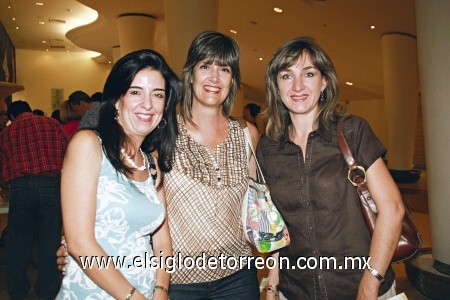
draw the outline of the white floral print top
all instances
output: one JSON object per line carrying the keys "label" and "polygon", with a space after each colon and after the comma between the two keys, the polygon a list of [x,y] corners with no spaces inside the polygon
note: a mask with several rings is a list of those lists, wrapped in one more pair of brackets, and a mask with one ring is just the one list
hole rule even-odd
{"label": "white floral print top", "polygon": [[[130,283],[145,296],[150,299],[152,297],[156,276],[156,267],[151,266],[150,258],[154,255],[151,245],[151,235],[162,223],[165,217],[165,210],[158,196],[151,176],[144,182],[129,181],[124,175],[118,174],[103,153],[103,157],[97,192],[97,200],[95,226],[95,236],[98,242],[109,256],[109,267],[114,267],[114,261],[122,265],[117,267]],[[69,256],[69,264],[57,299],[113,299],[110,295],[95,284],[83,271],[73,258]],[[139,258],[144,266],[133,265],[133,260],[139,262]]]}

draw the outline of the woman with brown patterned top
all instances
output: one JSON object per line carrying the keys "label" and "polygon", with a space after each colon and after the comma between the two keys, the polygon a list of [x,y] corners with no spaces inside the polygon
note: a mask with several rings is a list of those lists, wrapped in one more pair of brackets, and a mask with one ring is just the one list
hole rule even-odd
{"label": "woman with brown patterned top", "polygon": [[[243,131],[238,120],[230,119],[230,112],[240,83],[239,58],[239,48],[234,40],[218,32],[208,31],[198,35],[191,44],[181,78],[184,85],[184,97],[181,101],[181,111],[178,117],[178,133],[173,168],[166,178],[165,185],[168,208],[169,224],[173,241],[174,254],[183,268],[177,268],[172,275],[169,293],[171,299],[259,299],[258,282],[255,268],[252,264],[233,268],[225,262],[239,262],[239,257],[252,257],[251,250],[245,240],[241,222],[241,202],[248,189],[249,163],[254,177],[256,167],[253,157],[249,162],[246,152],[246,142]],[[189,268],[191,260],[204,256],[208,262],[217,258],[217,267]],[[254,146],[258,142],[258,132],[256,127],[248,123]],[[220,257],[226,257],[223,269],[220,263]]]}

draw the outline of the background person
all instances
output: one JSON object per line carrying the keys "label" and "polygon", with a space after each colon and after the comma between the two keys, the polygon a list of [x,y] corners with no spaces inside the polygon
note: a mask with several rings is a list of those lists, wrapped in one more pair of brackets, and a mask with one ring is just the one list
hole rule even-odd
{"label": "background person", "polygon": [[248,122],[253,124],[258,130],[260,136],[264,136],[267,123],[266,119],[261,117],[260,112],[261,108],[262,107],[254,103],[248,103],[244,108],[243,114],[243,118]]}
{"label": "background person", "polygon": [[60,121],[64,124],[63,127],[67,134],[70,136],[78,129],[78,126],[80,122],[80,118],[76,113],[71,104],[68,100],[66,100],[61,103],[60,108]]}
{"label": "background person", "polygon": [[94,128],[97,126],[98,122],[98,117],[101,106],[102,99],[103,97],[103,93],[99,92],[95,92],[91,97],[93,101],[92,105],[82,118],[79,125],[79,128]]}
{"label": "background person", "polygon": [[89,109],[93,103],[91,97],[86,93],[84,91],[78,90],[69,95],[68,99],[79,118],[81,119]]}
{"label": "background person", "polygon": [[1,111],[0,112],[0,132],[6,127],[8,122],[9,122],[9,120],[8,116],[7,111],[3,110]]}
{"label": "background person", "polygon": [[40,109],[35,109],[31,112],[35,115],[42,116],[45,116],[45,112]]}
{"label": "background person", "polygon": [[94,104],[93,102],[94,105],[96,101],[97,102],[99,103],[102,102],[103,93],[101,92],[96,92],[91,95],[92,102],[93,100]]}
{"label": "background person", "polygon": [[61,276],[54,259],[54,254],[60,243],[61,229],[60,176],[67,139],[67,135],[58,121],[47,117],[34,115],[28,103],[17,99],[8,106],[8,115],[12,122],[0,134],[0,159],[2,196],[9,190],[10,200],[8,218],[8,233],[6,271],[6,278],[8,294],[11,299],[24,299],[28,293],[31,285],[27,275],[27,269],[32,259],[32,252],[33,240],[36,240],[38,258],[39,262],[38,275],[34,288],[35,293],[39,299],[54,299],[59,289]]}
{"label": "background person", "polygon": [[[181,83],[158,52],[150,50],[140,50],[123,56],[113,67],[104,86],[104,101],[97,130],[80,130],[73,135],[64,162],[61,189],[65,239],[70,255],[67,270],[58,299],[78,298],[115,299],[167,299],[170,275],[164,268],[150,267],[144,257],[155,255],[164,259],[172,254],[172,247],[165,209],[165,195],[162,187],[163,173],[170,171],[176,134],[175,107],[180,95]],[[92,268],[80,268],[80,257],[104,257],[125,258],[123,268],[101,268],[95,263]],[[145,264],[145,268],[134,265],[133,261],[138,255]],[[153,176],[154,171],[153,157],[157,158],[156,188]]]}
{"label": "background person", "polygon": [[344,124],[344,133],[357,162],[366,169],[367,184],[378,209],[377,225],[371,238],[359,206],[359,199],[355,188],[347,179],[348,168],[336,139],[336,126],[343,114],[337,106],[339,91],[334,65],[322,48],[309,38],[302,37],[288,41],[277,50],[270,62],[266,75],[267,114],[268,118],[267,137],[261,138],[257,151],[257,156],[267,182],[270,187],[273,201],[285,219],[291,238],[291,244],[273,255],[288,257],[293,264],[299,257],[313,258],[335,257],[338,265],[345,266],[345,257],[370,257],[370,266],[386,280],[382,283],[366,269],[328,269],[324,268],[304,269],[274,269],[269,271],[267,299],[274,299],[277,284],[280,291],[280,299],[378,299],[386,299],[395,295],[394,273],[389,266],[399,239],[404,210],[400,194],[381,157],[386,151],[365,120],[352,115]]}
{"label": "background person", "polygon": [[257,127],[256,120],[256,118],[260,112],[261,108],[262,107],[254,103],[248,103],[244,108],[243,116],[246,121],[251,123]]}
{"label": "background person", "polygon": [[60,111],[61,110],[57,109],[53,111],[51,115],[51,119],[52,118],[62,123],[60,119]]}

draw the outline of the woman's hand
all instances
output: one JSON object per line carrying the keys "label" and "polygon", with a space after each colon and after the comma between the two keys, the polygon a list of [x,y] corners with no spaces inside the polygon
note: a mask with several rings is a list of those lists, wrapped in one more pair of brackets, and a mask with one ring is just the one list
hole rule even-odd
{"label": "woman's hand", "polygon": [[67,243],[66,243],[64,235],[61,238],[61,245],[58,249],[56,253],[57,259],[57,266],[59,271],[61,271],[62,275],[65,275],[66,273],[66,264],[70,263],[69,262],[67,258],[69,254],[67,248]]}
{"label": "woman's hand", "polygon": [[[264,278],[262,282],[264,286],[264,291],[266,296],[266,300],[278,300],[279,298],[278,283],[279,285],[279,267],[278,262],[275,267],[270,269],[268,275],[266,283]],[[277,263],[278,261],[279,263],[279,252],[273,252],[271,255]]]}

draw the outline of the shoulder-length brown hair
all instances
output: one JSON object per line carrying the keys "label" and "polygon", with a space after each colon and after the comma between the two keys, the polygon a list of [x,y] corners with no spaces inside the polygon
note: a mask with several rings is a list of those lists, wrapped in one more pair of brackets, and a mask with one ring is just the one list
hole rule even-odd
{"label": "shoulder-length brown hair", "polygon": [[240,86],[239,50],[239,46],[235,40],[221,33],[213,31],[205,31],[196,36],[191,45],[188,52],[187,59],[183,68],[181,76],[181,80],[183,84],[184,94],[180,104],[180,112],[184,121],[195,125],[192,119],[191,108],[192,108],[193,96],[192,78],[195,66],[202,61],[207,64],[215,63],[220,66],[226,66],[230,67],[232,76],[232,83],[229,93],[222,106],[222,111],[224,116],[229,117],[237,93]]}
{"label": "shoulder-length brown hair", "polygon": [[62,102],[60,106],[60,119],[63,124],[65,124],[71,121],[75,120],[79,120],[82,118],[81,117],[77,115],[72,105],[69,100],[66,100]]}
{"label": "shoulder-length brown hair", "polygon": [[265,79],[266,83],[266,95],[268,104],[264,114],[268,119],[267,132],[267,136],[274,140],[280,140],[285,132],[286,127],[290,125],[291,121],[289,112],[281,100],[277,83],[277,77],[280,72],[292,66],[298,59],[302,55],[309,55],[311,61],[315,68],[319,70],[326,81],[327,85],[323,92],[323,100],[318,102],[319,108],[319,112],[316,118],[318,125],[329,129],[331,124],[340,116],[343,114],[343,110],[338,106],[339,91],[339,87],[334,64],[322,48],[312,39],[308,37],[299,37],[288,41],[279,48],[275,53],[270,62],[267,70]]}

